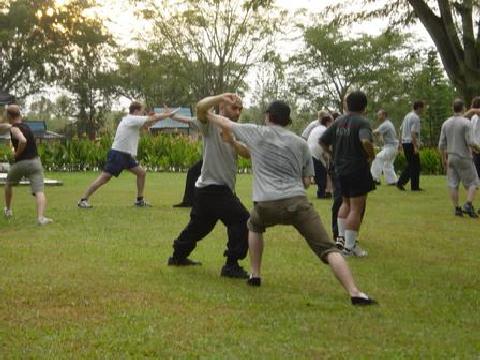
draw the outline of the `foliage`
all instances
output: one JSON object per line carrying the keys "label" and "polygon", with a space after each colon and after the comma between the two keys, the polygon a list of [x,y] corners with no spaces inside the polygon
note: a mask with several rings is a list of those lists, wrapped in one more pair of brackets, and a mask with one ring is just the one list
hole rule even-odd
{"label": "foliage", "polygon": [[35,93],[46,83],[51,83],[60,77],[68,64],[69,57],[79,37],[83,37],[88,29],[85,25],[91,21],[84,15],[84,10],[94,6],[94,1],[72,1],[58,7],[55,0],[14,0],[10,1],[0,0],[0,88],[15,95],[19,98]]}
{"label": "foliage", "polygon": [[[444,173],[445,171],[443,168],[441,155],[437,148],[422,148],[420,151],[420,155],[421,173],[424,175],[428,174],[431,175],[439,175]],[[397,156],[395,160],[394,166],[397,173],[401,172],[405,168],[407,164],[404,154],[401,151]]]}

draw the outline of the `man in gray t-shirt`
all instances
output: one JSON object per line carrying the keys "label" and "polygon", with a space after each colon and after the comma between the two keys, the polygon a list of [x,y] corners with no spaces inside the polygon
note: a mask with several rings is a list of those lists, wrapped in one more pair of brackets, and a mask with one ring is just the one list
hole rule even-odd
{"label": "man in gray t-shirt", "polygon": [[[455,216],[463,216],[464,212],[474,218],[478,217],[472,205],[479,182],[478,176],[472,158],[472,153],[471,149],[479,150],[480,146],[474,142],[472,135],[471,124],[469,120],[463,116],[464,108],[464,104],[462,100],[456,99],[453,104],[454,115],[448,119],[442,124],[439,146],[442,156],[444,167],[447,171],[447,179],[451,200],[455,207]],[[458,188],[461,181],[468,191],[467,200],[462,209],[459,205],[459,199]]]}
{"label": "man in gray t-shirt", "polygon": [[381,108],[377,113],[377,115],[380,125],[377,129],[373,130],[373,134],[381,136],[383,140],[383,148],[376,156],[372,163],[371,169],[371,173],[374,180],[378,186],[380,183],[380,178],[383,172],[387,185],[396,185],[398,179],[394,167],[394,162],[397,154],[398,142],[395,128],[391,121],[387,119],[387,112]]}
{"label": "man in gray t-shirt", "polygon": [[178,236],[173,245],[174,251],[167,264],[174,266],[197,265],[201,264],[188,258],[197,243],[213,230],[219,219],[228,228],[228,237],[227,250],[223,253],[227,260],[221,271],[221,276],[236,278],[247,278],[248,274],[237,262],[245,258],[248,250],[248,231],[246,225],[249,215],[247,210],[235,194],[235,183],[237,168],[237,154],[246,157],[250,157],[248,151],[244,145],[236,141],[211,123],[207,121],[207,110],[218,106],[220,113],[236,122],[243,108],[241,101],[233,102],[226,102],[224,94],[203,99],[197,104],[197,119],[192,119],[179,116],[172,117],[176,120],[188,123],[196,127],[201,131],[203,139],[203,162],[200,176],[195,184],[195,188],[193,204],[188,225]]}
{"label": "man in gray t-shirt", "polygon": [[[246,144],[252,157],[253,175],[253,193],[254,207],[251,212],[248,223],[249,233],[249,247],[252,269],[252,274],[247,284],[251,286],[261,286],[260,272],[263,247],[263,233],[267,228],[278,224],[294,226],[305,239],[310,247],[320,259],[331,267],[334,273],[351,297],[352,305],[372,305],[375,301],[357,289],[347,264],[338,250],[327,234],[318,214],[306,197],[305,188],[309,185],[313,170],[312,158],[307,143],[286,128],[290,123],[290,109],[287,104],[282,101],[273,101],[268,108],[265,120],[266,126],[262,126],[247,124],[237,124],[224,117],[210,113],[208,119],[226,131],[232,131],[236,138]],[[232,100],[236,98],[232,93]]]}

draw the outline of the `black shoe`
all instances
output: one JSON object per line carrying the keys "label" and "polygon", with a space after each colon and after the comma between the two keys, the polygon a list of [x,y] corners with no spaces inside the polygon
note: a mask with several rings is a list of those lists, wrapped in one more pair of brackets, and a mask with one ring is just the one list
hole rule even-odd
{"label": "black shoe", "polygon": [[192,204],[181,202],[177,204],[172,205],[174,206],[172,207],[192,207]]}
{"label": "black shoe", "polygon": [[254,287],[260,287],[261,285],[261,278],[259,277],[250,277],[247,281],[247,285]]}
{"label": "black shoe", "polygon": [[411,189],[411,191],[419,191],[420,192],[425,190],[422,188],[417,188],[415,189]]}
{"label": "black shoe", "polygon": [[378,302],[371,298],[367,296],[366,297],[360,296],[353,296],[352,295],[351,300],[352,305],[357,306],[377,305],[378,305]]}
{"label": "black shoe", "polygon": [[455,216],[463,217],[463,213],[462,208],[458,206],[459,207],[455,207]]}
{"label": "black shoe", "polygon": [[372,181],[374,182],[374,184],[378,186],[381,185],[381,182],[377,180]]}
{"label": "black shoe", "polygon": [[406,190],[403,185],[402,185],[398,183],[397,182],[396,187],[401,191],[406,191]]}
{"label": "black shoe", "polygon": [[168,265],[171,266],[190,266],[201,265],[201,262],[192,260],[187,258],[180,258],[170,257],[168,260]]}
{"label": "black shoe", "polygon": [[236,263],[234,264],[226,264],[222,267],[220,276],[225,277],[241,279],[247,279],[249,278],[249,274],[240,266]]}
{"label": "black shoe", "polygon": [[326,192],[325,195],[325,199],[329,199],[333,198],[333,194],[330,192]]}
{"label": "black shoe", "polygon": [[463,209],[462,209],[464,213],[469,215],[472,218],[478,218],[478,216],[472,204],[470,203],[466,203],[463,205]]}

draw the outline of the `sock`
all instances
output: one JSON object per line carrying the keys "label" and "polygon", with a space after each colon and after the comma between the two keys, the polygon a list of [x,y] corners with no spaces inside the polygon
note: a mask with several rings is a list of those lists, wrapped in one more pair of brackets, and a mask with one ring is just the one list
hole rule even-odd
{"label": "sock", "polygon": [[144,198],[142,195],[141,197],[137,197],[137,201],[139,202],[143,200]]}
{"label": "sock", "polygon": [[338,216],[337,220],[338,234],[338,236],[345,237],[345,228],[344,221],[346,221],[342,218],[339,218]]}
{"label": "sock", "polygon": [[353,230],[345,230],[345,243],[344,247],[349,250],[352,250],[355,246],[358,234],[358,232]]}

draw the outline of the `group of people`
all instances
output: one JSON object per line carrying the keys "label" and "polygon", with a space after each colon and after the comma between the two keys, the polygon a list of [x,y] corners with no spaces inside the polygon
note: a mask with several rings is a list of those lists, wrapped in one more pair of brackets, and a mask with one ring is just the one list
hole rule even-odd
{"label": "group of people", "polygon": [[[289,105],[282,101],[273,101],[265,111],[265,125],[239,124],[238,120],[243,109],[242,101],[237,95],[229,93],[203,98],[197,105],[197,116],[193,118],[178,115],[174,110],[166,109],[161,113],[146,113],[143,104],[135,101],[131,103],[128,114],[120,121],[103,171],[87,188],[78,202],[78,207],[84,209],[91,208],[90,197],[113,176],[118,176],[124,169],[137,176],[137,197],[134,205],[140,207],[150,206],[144,199],[146,172],[136,159],[141,129],[169,117],[199,129],[203,140],[203,158],[189,171],[184,200],[178,206],[192,206],[189,221],[173,242],[173,251],[167,262],[168,266],[196,266],[202,263],[189,258],[197,244],[211,232],[219,220],[226,226],[228,239],[224,253],[226,260],[220,271],[221,276],[246,280],[248,285],[256,287],[261,285],[261,267],[265,230],[279,224],[293,226],[304,238],[309,246],[322,262],[330,266],[335,276],[349,295],[353,305],[371,305],[377,302],[357,288],[345,257],[351,256],[365,256],[366,252],[358,246],[358,234],[365,212],[368,193],[374,189],[383,172],[386,183],[404,191],[406,182],[411,181],[411,191],[420,191],[419,174],[420,116],[426,105],[421,101],[414,102],[412,112],[406,115],[401,127],[399,140],[385,110],[378,110],[379,127],[373,130],[364,115],[367,107],[367,97],[362,91],[355,91],[346,96],[342,115],[320,111],[318,120],[311,122],[300,138],[287,128],[291,122]],[[443,123],[439,145],[447,172],[448,184],[456,215],[476,216],[472,203],[479,182],[478,175],[480,152],[480,98],[476,98],[471,109],[465,114],[462,100],[455,100],[453,107],[454,116]],[[46,200],[43,191],[43,172],[32,132],[22,121],[20,109],[17,105],[9,105],[6,110],[8,122],[0,124],[0,131],[10,131],[16,159],[8,174],[5,189],[5,217],[12,217],[12,188],[23,176],[28,177],[37,203],[37,220],[39,225],[45,225],[53,221],[44,216]],[[235,188],[238,156],[251,158],[253,174],[253,207],[249,212],[236,195]],[[313,179],[318,187],[317,198],[333,198],[332,215],[333,240],[328,234],[317,212],[307,198],[306,191]],[[408,165],[397,180],[393,164],[401,143]],[[463,208],[459,208],[458,189],[460,182],[468,189],[468,198]],[[374,150],[374,138],[377,134],[383,138],[383,148],[376,156]],[[239,264],[250,253],[251,270],[250,274]],[[471,121],[463,116],[473,116]]]}

